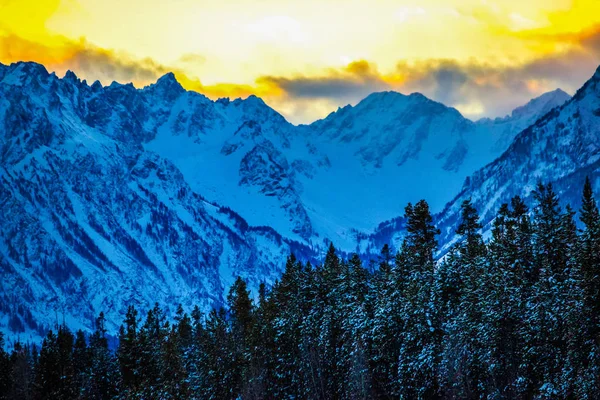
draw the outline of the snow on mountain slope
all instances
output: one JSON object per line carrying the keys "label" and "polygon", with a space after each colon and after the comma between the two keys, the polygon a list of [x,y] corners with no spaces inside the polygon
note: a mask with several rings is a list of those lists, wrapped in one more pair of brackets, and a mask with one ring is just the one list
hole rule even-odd
{"label": "snow on mountain slope", "polygon": [[282,149],[289,149],[292,144],[291,130],[293,126],[253,95],[246,100],[224,101],[213,102],[194,92],[185,92],[176,99],[165,123],[158,127],[156,138],[146,143],[144,148],[154,151],[171,160],[177,165],[193,188],[211,200],[235,209],[251,224],[270,226],[285,235],[299,240],[311,238],[312,232],[311,224],[301,203],[291,163],[282,153]]}
{"label": "snow on mountain slope", "polygon": [[516,194],[530,201],[537,182],[554,183],[562,201],[577,207],[580,202],[582,186],[586,175],[595,180],[598,188],[600,169],[600,67],[591,79],[564,105],[554,109],[516,136],[509,148],[496,160],[469,177],[461,191],[453,201],[448,204],[438,218],[439,223],[443,228],[442,243],[450,243],[454,225],[459,211],[460,204],[464,199],[471,198],[479,212],[484,223],[489,223],[502,203],[507,202]]}
{"label": "snow on mountain slope", "polygon": [[173,101],[181,95],[181,89],[167,81],[141,91],[129,85],[114,84],[104,88],[97,84],[89,86],[70,73],[62,81],[37,64],[21,63],[0,67],[0,209],[3,216],[0,226],[0,269],[2,273],[0,296],[0,329],[14,334],[36,335],[63,318],[74,328],[90,328],[97,313],[104,310],[113,333],[129,303],[144,309],[157,301],[174,307],[181,302],[188,308],[196,303],[205,308],[222,303],[229,284],[239,275],[246,277],[254,290],[261,281],[272,283],[279,275],[289,252],[294,251],[309,259],[312,254],[308,248],[284,238],[271,228],[250,226],[236,212],[207,201],[190,187],[179,170],[169,161],[143,148],[142,143],[152,138],[169,117]]}
{"label": "snow on mountain slope", "polygon": [[[538,182],[552,183],[562,202],[578,209],[580,205],[581,193],[585,177],[589,176],[600,199],[600,67],[591,79],[569,100],[562,107],[554,108],[540,119],[517,135],[506,151],[497,159],[469,177],[456,197],[446,205],[442,212],[434,217],[435,223],[441,230],[439,241],[442,246],[441,255],[445,252],[454,241],[454,233],[459,222],[460,206],[464,200],[470,199],[478,210],[484,227],[484,233],[491,229],[491,223],[502,203],[509,203],[512,197],[519,194],[527,203],[532,204],[532,194]],[[395,218],[381,225],[374,234],[363,238],[372,247],[382,242],[390,241],[398,245],[402,237],[403,225],[402,218]]]}
{"label": "snow on mountain slope", "polygon": [[[312,221],[327,217],[325,223],[314,223],[338,243],[355,245],[361,235],[346,229],[351,226],[360,232],[372,232],[379,223],[398,214],[408,202],[415,202],[424,198],[429,200],[433,211],[441,211],[443,207],[460,189],[466,177],[498,156],[505,148],[500,148],[498,142],[511,140],[529,121],[537,119],[553,107],[563,103],[567,95],[558,91],[543,96],[516,110],[511,117],[487,123],[475,123],[463,117],[458,111],[428,99],[417,93],[406,96],[395,92],[374,93],[354,107],[348,106],[307,127],[300,127],[313,144],[331,161],[328,168],[319,169],[310,177],[300,177],[304,190],[302,197]],[[365,208],[363,204],[373,204],[376,206]]]}
{"label": "snow on mountain slope", "polygon": [[[319,246],[331,239],[344,250],[355,250],[358,232],[370,232],[383,220],[393,217],[408,202],[425,198],[432,199],[432,208],[439,211],[454,193],[458,192],[467,176],[499,155],[497,142],[505,136],[512,139],[525,120],[541,116],[546,106],[557,105],[565,99],[560,96],[548,96],[542,101],[535,101],[511,119],[485,124],[474,123],[466,119],[456,110],[430,100],[418,93],[407,96],[393,92],[374,93],[355,106],[347,106],[310,125],[294,127],[256,97],[243,101],[211,101],[194,93],[181,93],[176,100],[167,123],[159,127],[156,138],[147,142],[145,148],[157,152],[177,165],[193,188],[209,199],[234,209],[252,224],[271,226],[285,236]],[[376,199],[377,207],[363,207]]]}
{"label": "snow on mountain slope", "polygon": [[[154,302],[210,305],[222,302],[224,293],[235,275],[243,275],[254,289],[261,281],[272,282],[278,275],[290,250],[307,259],[325,248],[324,243],[331,239],[344,250],[357,250],[357,244],[382,221],[399,214],[407,202],[427,197],[438,210],[459,190],[465,177],[494,158],[493,144],[498,135],[514,135],[511,129],[492,131],[487,125],[466,120],[459,112],[417,94],[407,96],[391,92],[373,94],[355,106],[344,108],[311,125],[293,126],[258,98],[212,101],[198,93],[185,91],[171,73],[144,89],[116,83],[103,87],[98,81],[89,86],[70,72],[61,80],[35,63],[0,65],[0,209],[5,217],[0,224],[0,266],[3,278],[0,299],[0,330],[40,332],[63,316],[77,326],[89,327],[94,314],[104,310],[112,324],[132,301],[142,308]],[[533,118],[546,108],[535,106],[516,114],[515,119]],[[560,101],[560,96],[551,97],[546,104]]]}
{"label": "snow on mountain slope", "polygon": [[511,114],[503,118],[489,119],[483,119],[476,121],[477,125],[484,129],[489,131],[494,138],[491,150],[495,156],[499,156],[506,150],[517,134],[531,125],[538,119],[550,111],[554,108],[563,104],[570,99],[570,95],[560,89],[546,93],[532,100],[526,104],[513,110]]}

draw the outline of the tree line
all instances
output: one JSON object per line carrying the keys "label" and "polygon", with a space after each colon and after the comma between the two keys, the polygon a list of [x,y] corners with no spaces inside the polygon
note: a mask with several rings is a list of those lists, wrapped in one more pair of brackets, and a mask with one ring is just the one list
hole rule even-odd
{"label": "tree line", "polygon": [[406,235],[396,254],[386,244],[377,260],[366,266],[357,254],[341,259],[332,244],[320,266],[301,262],[292,255],[288,258],[283,275],[271,288],[261,285],[257,296],[251,296],[244,281],[238,278],[229,290],[227,309],[215,309],[204,315],[197,307],[188,315],[180,306],[171,321],[157,303],[143,318],[133,306],[129,306],[119,333],[118,347],[112,352],[107,343],[104,315],[100,315],[91,335],[62,326],[48,333],[40,348],[16,343],[11,353],[0,350],[0,398],[21,399],[388,399],[514,399],[599,398],[600,387],[600,216],[589,179],[585,182],[577,227],[575,212],[568,206],[563,208],[551,185],[538,184],[531,210],[519,196],[501,206],[492,224],[490,240],[484,240],[477,213],[469,200],[462,203],[456,242],[442,260],[435,260],[437,231],[425,200],[405,207]]}

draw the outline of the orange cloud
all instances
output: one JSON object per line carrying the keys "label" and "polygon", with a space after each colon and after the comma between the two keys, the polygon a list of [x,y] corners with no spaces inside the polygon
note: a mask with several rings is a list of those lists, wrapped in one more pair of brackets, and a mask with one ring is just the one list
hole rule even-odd
{"label": "orange cloud", "polygon": [[99,80],[104,84],[110,84],[113,80],[125,83],[131,82],[139,88],[154,82],[161,76],[168,72],[174,72],[182,86],[189,90],[199,91],[211,98],[228,97],[246,97],[251,94],[273,96],[281,92],[278,88],[263,84],[252,86],[227,83],[204,86],[199,79],[190,76],[183,70],[187,67],[204,63],[204,56],[197,54],[184,54],[171,66],[163,65],[150,58],[140,59],[135,58],[126,53],[100,47],[88,42],[85,38],[74,40],[48,32],[45,26],[48,19],[56,12],[60,5],[60,0],[0,0],[0,15],[10,17],[0,19],[0,62],[7,64],[20,61],[31,61],[43,64],[47,69],[60,75],[71,69],[80,77],[89,81]]}
{"label": "orange cloud", "polygon": [[0,36],[0,61],[5,64],[20,61],[33,61],[43,64],[50,70],[59,73],[63,73],[70,69],[90,80],[100,80],[105,83],[109,83],[114,80],[128,82],[132,82],[137,85],[144,85],[153,81],[159,76],[168,72],[168,68],[157,63],[150,59],[135,60],[125,54],[119,53],[94,46],[84,40],[72,41],[66,39],[56,40],[56,44],[50,45],[25,39],[15,35]]}
{"label": "orange cloud", "polygon": [[385,81],[385,77],[379,74],[375,65],[365,60],[355,61],[340,69],[331,68],[324,70],[323,74],[318,76],[311,76],[297,75],[289,77],[279,76],[263,76],[257,79],[256,83],[271,88],[275,87],[279,89],[282,95],[289,97],[304,98],[327,98],[351,101],[359,100],[375,90],[387,89],[390,85]]}

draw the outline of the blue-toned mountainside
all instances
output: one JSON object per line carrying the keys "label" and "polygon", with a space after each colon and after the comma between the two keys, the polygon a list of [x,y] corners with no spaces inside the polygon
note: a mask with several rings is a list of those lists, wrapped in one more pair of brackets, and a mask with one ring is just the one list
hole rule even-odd
{"label": "blue-toned mountainside", "polygon": [[[347,106],[310,125],[294,126],[258,98],[213,101],[198,93],[185,91],[170,73],[144,89],[116,83],[104,87],[98,82],[90,85],[69,72],[62,80],[35,63],[0,64],[0,268],[1,272],[0,329],[28,337],[65,318],[71,326],[88,328],[99,311],[105,312],[113,332],[128,303],[144,308],[153,303],[211,306],[222,302],[229,284],[240,274],[254,290],[261,281],[272,283],[278,277],[290,250],[305,259],[320,256],[330,239],[345,251],[374,249],[377,244],[371,235],[379,223],[398,215],[407,202],[427,198],[437,212],[461,190],[465,178],[500,155],[524,127],[567,99],[568,95],[556,90],[500,119],[471,122],[455,110],[418,94],[374,93],[355,106]],[[523,141],[556,115],[556,110],[521,134],[502,157],[468,180],[459,197],[476,196],[478,185],[496,173],[492,166],[515,154],[515,164],[531,151]],[[574,116],[561,122],[569,129],[585,129]],[[522,179],[548,165],[532,161]],[[574,172],[588,164],[580,157],[568,165]],[[479,206],[493,197],[493,192],[480,193]],[[531,140],[531,149],[544,141],[541,132]],[[450,202],[444,220],[451,221],[454,207]],[[579,93],[560,113],[578,102]],[[553,142],[553,151],[563,151],[558,142]]]}
{"label": "blue-toned mountainside", "polygon": [[[440,254],[444,254],[454,241],[454,234],[460,218],[460,206],[464,200],[470,199],[480,214],[485,233],[489,235],[492,221],[502,203],[509,203],[513,196],[518,195],[531,205],[533,201],[533,193],[538,183],[552,183],[562,202],[578,209],[581,203],[581,191],[587,175],[598,193],[600,186],[600,67],[591,79],[569,100],[561,106],[553,109],[518,134],[507,149],[495,160],[468,177],[463,186],[454,199],[447,204],[441,212],[434,216],[435,223],[441,230],[440,242],[442,246]],[[398,217],[381,224],[374,233],[362,239],[374,248],[381,243],[394,243],[397,247],[403,238],[404,221],[402,217]]]}
{"label": "blue-toned mountainside", "polygon": [[[463,200],[470,198],[480,213],[483,223],[489,223],[502,203],[507,203],[513,195],[518,195],[531,203],[533,192],[538,182],[552,183],[563,202],[578,208],[581,202],[581,192],[586,175],[590,177],[594,188],[600,188],[600,67],[594,75],[570,100],[560,107],[553,109],[543,117],[517,135],[507,150],[496,160],[478,171],[469,178],[456,198],[448,204],[438,218],[438,224],[443,227],[455,226],[460,205]],[[445,246],[451,243],[452,229],[442,229],[442,240]]]}
{"label": "blue-toned mountainside", "polygon": [[[155,153],[145,150],[143,144],[153,139],[172,114],[173,104],[184,91],[167,77],[150,88],[136,91],[131,85],[89,86],[71,74],[60,80],[37,64],[20,64],[0,68],[0,158],[2,162],[0,173],[0,268],[2,272],[0,302],[3,330],[18,332],[42,331],[64,317],[72,326],[89,328],[100,309],[106,311],[111,331],[128,304],[137,304],[144,308],[156,301],[176,305],[180,302],[189,307],[194,303],[206,307],[222,302],[225,291],[236,276],[245,276],[255,288],[261,281],[272,282],[279,276],[282,263],[291,250],[310,257],[312,253],[306,246],[293,243],[268,227],[252,227],[234,211],[208,201],[192,189],[175,165]],[[187,93],[201,116],[204,104],[234,113],[241,126],[248,111],[254,119],[260,117],[250,99],[217,106],[197,93]]]}

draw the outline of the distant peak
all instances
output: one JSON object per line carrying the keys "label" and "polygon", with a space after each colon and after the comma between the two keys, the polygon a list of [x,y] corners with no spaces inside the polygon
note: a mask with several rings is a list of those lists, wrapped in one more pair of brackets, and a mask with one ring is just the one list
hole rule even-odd
{"label": "distant peak", "polygon": [[244,107],[268,107],[264,101],[259,97],[253,94],[250,94],[246,99],[238,98],[237,98],[230,103],[233,105],[239,107],[239,106]]}
{"label": "distant peak", "polygon": [[246,100],[246,101],[252,104],[266,105],[262,98],[259,97],[253,94],[250,94]]}
{"label": "distant peak", "polygon": [[420,99],[431,100],[420,92],[414,92],[410,94],[409,97]]}
{"label": "distant peak", "polygon": [[394,91],[385,91],[383,92],[376,92],[371,94],[357,104],[354,108],[358,111],[364,112],[366,110],[371,110],[375,112],[400,112],[409,109],[415,109],[421,114],[426,113],[450,111],[454,109],[431,99],[419,92],[415,92],[407,95]]}
{"label": "distant peak", "polygon": [[378,100],[387,99],[402,98],[407,97],[407,96],[401,93],[394,91],[382,91],[378,92],[374,92],[368,95],[363,101],[366,100]]}
{"label": "distant peak", "polygon": [[389,105],[392,104],[396,104],[397,102],[412,101],[422,102],[423,101],[434,101],[419,92],[414,92],[408,95],[395,91],[382,91],[372,93],[362,100],[359,104],[366,102],[367,103],[371,103],[376,102]]}
{"label": "distant peak", "polygon": [[169,72],[164,75],[158,79],[156,83],[149,87],[154,90],[158,90],[161,94],[166,96],[172,98],[176,97],[185,92],[185,90],[177,80],[173,72]]}
{"label": "distant peak", "polygon": [[536,118],[556,107],[560,106],[570,99],[570,95],[559,88],[549,92],[547,92],[535,98],[531,99],[528,103],[513,110],[511,114],[511,118],[534,117]]}
{"label": "distant peak", "polygon": [[173,72],[168,72],[161,77],[157,80],[156,84],[164,85],[165,84],[179,84]]}
{"label": "distant peak", "polygon": [[33,62],[18,62],[13,64],[8,67],[14,70],[18,70],[26,73],[29,75],[33,75],[48,76],[49,74],[46,68],[41,64]]}
{"label": "distant peak", "polygon": [[[553,99],[558,102],[563,103],[569,99],[571,98],[571,96],[560,88],[558,88],[552,91],[548,92],[547,92],[539,96],[537,99],[545,100],[549,100]],[[535,100],[534,98],[532,101]]]}
{"label": "distant peak", "polygon": [[548,93],[553,93],[553,94],[569,96],[570,98],[570,95],[566,92],[561,89],[562,88],[558,88],[553,91],[552,91]]}
{"label": "distant peak", "polygon": [[31,82],[38,79],[44,79],[48,77],[49,73],[43,65],[32,62],[18,62],[10,64],[9,66],[3,65],[0,69],[0,77],[4,83],[12,85],[23,85],[28,82]]}
{"label": "distant peak", "polygon": [[73,71],[69,70],[65,73],[64,80],[71,82],[75,82],[79,81],[79,79],[75,73]]}
{"label": "distant peak", "polygon": [[103,87],[100,81],[98,80],[97,80],[92,84],[91,89],[94,91],[98,91],[102,89]]}

